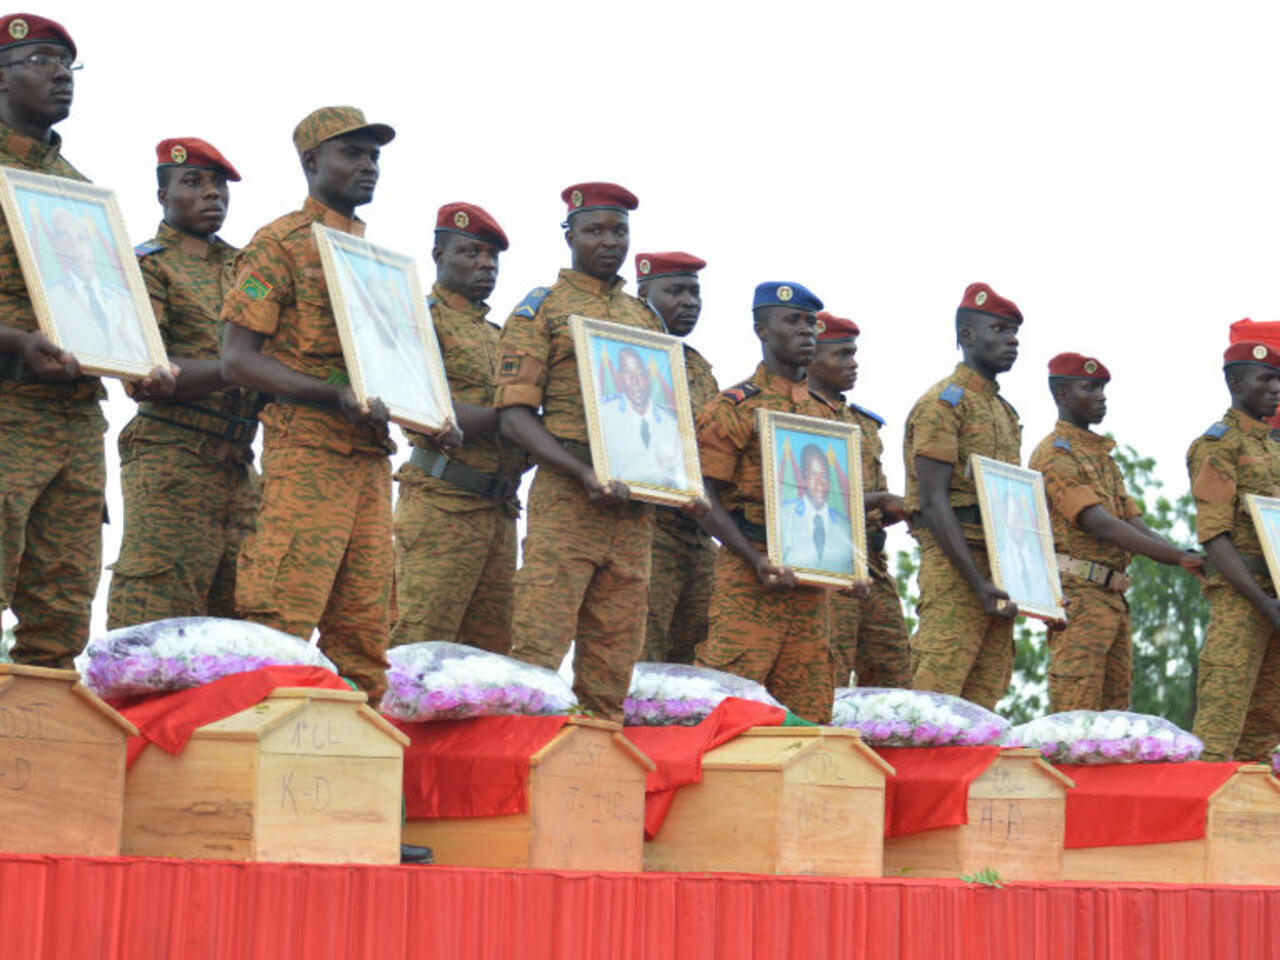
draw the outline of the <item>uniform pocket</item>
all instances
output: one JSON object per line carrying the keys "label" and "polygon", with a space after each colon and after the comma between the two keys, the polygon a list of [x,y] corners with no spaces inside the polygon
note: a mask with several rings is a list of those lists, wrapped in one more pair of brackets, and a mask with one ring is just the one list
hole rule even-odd
{"label": "uniform pocket", "polygon": [[280,610],[282,602],[280,587],[287,571],[288,561],[295,537],[292,531],[285,530],[264,535],[256,533],[249,537],[242,548],[237,569],[236,607],[241,614],[264,613],[275,613]]}

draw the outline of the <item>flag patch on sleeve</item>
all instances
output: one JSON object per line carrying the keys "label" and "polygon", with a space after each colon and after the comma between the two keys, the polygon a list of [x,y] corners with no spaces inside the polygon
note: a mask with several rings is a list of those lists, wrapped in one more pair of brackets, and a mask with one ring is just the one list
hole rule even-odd
{"label": "flag patch on sleeve", "polygon": [[274,287],[254,272],[249,272],[240,283],[240,289],[250,300],[263,300]]}

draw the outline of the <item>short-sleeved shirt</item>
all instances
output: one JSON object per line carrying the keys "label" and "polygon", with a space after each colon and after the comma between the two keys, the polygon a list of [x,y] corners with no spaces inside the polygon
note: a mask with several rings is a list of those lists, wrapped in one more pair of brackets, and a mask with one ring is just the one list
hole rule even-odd
{"label": "short-sleeved shirt", "polygon": [[1224,533],[1229,534],[1234,547],[1242,554],[1262,555],[1262,548],[1249,512],[1246,496],[1252,494],[1273,497],[1280,496],[1280,442],[1267,424],[1232,407],[1222,419],[1192,443],[1187,455],[1187,464],[1197,511],[1196,532],[1199,543],[1205,543]]}
{"label": "short-sleeved shirt", "polygon": [[726,485],[720,493],[720,501],[730,513],[740,512],[748,522],[763,526],[765,522],[763,470],[763,453],[756,421],[756,409],[768,409],[833,420],[840,419],[840,407],[811,389],[808,380],[795,381],[769,373],[762,363],[750,378],[722,392],[700,412],[698,419],[698,445],[703,475]]}
{"label": "short-sleeved shirt", "polygon": [[[94,401],[106,396],[98,377],[87,377],[72,381],[38,381],[33,372],[17,354],[0,354],[0,393],[35,398]],[[52,131],[48,142],[40,142],[0,123],[0,165],[86,182],[86,178],[61,156],[61,137]],[[8,225],[0,213],[0,323],[23,332],[36,331],[38,324]]]}
{"label": "short-sleeved shirt", "polygon": [[1028,466],[1043,475],[1056,552],[1080,560],[1100,564],[1115,570],[1124,571],[1132,556],[1116,545],[1103,541],[1084,530],[1079,523],[1080,514],[1089,507],[1098,506],[1116,518],[1127,521],[1142,514],[1129,495],[1120,469],[1111,455],[1116,441],[1059,419],[1053,431],[1038,444],[1031,456]]}
{"label": "short-sleeved shirt", "polygon": [[573,314],[658,332],[662,330],[661,320],[645,303],[623,291],[624,280],[603,281],[571,269],[562,269],[552,287],[535,289],[507,320],[501,333],[501,352],[494,406],[500,409],[513,406],[540,407],[546,431],[561,439],[581,443],[589,443],[575,349],[569,318]]}
{"label": "short-sleeved shirt", "polygon": [[[222,319],[263,335],[262,355],[272,357],[295,371],[332,383],[347,384],[349,378],[318,249],[312,234],[313,222],[356,236],[364,236],[364,222],[346,217],[308,196],[301,210],[285,215],[259,229],[237,259],[236,276],[223,302]],[[296,429],[306,433],[297,439],[341,452],[385,453],[395,450],[385,424],[349,422],[337,409],[302,406],[291,419]],[[271,403],[261,417],[268,425],[276,416]]]}
{"label": "short-sleeved shirt", "polygon": [[[948,496],[951,507],[975,506],[978,502],[976,486],[969,468],[969,457],[973,454],[1016,465],[1020,463],[1021,426],[1016,410],[1000,396],[996,383],[961,362],[950,376],[933,385],[915,404],[907,420],[904,442],[904,455],[906,474],[906,510],[910,515],[919,512],[921,508],[916,458],[920,456],[953,466]],[[982,525],[961,523],[966,540],[983,543]]]}

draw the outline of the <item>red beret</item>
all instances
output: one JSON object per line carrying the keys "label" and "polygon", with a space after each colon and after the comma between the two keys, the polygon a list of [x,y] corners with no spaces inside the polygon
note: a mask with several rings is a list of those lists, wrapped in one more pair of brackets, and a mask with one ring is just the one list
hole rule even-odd
{"label": "red beret", "polygon": [[817,315],[817,341],[822,342],[836,342],[852,339],[860,335],[860,330],[856,323],[851,320],[835,316],[825,311],[819,311]]}
{"label": "red beret", "polygon": [[495,219],[478,205],[461,202],[447,203],[440,207],[437,215],[436,230],[450,232],[478,238],[495,245],[500,251],[506,251],[510,245],[507,236]]}
{"label": "red beret", "polygon": [[605,182],[588,182],[569,186],[562,191],[561,198],[568,206],[568,215],[588,210],[605,209],[617,210],[625,213],[636,209],[639,202],[637,197],[625,188],[617,184]]}
{"label": "red beret", "polygon": [[42,43],[56,43],[68,48],[72,57],[76,56],[76,47],[68,32],[58,23],[50,19],[32,14],[18,13],[0,17],[0,52],[26,45]]}
{"label": "red beret", "polygon": [[240,181],[241,177],[236,170],[217,149],[206,141],[193,137],[163,139],[156,145],[157,167],[181,166],[222,170],[229,181]]}
{"label": "red beret", "polygon": [[966,288],[959,309],[978,312],[1014,321],[1021,324],[1024,318],[1015,303],[996,294],[989,285],[980,282],[971,284]]}
{"label": "red beret", "polygon": [[1239,364],[1257,364],[1280,368],[1280,352],[1265,344],[1259,343],[1242,342],[1231,345],[1225,352],[1223,359],[1224,367]]}
{"label": "red beret", "polygon": [[708,264],[704,260],[683,252],[638,253],[635,260],[637,279],[641,281],[670,275],[695,275]]}
{"label": "red beret", "polygon": [[1108,369],[1098,359],[1073,352],[1067,352],[1056,355],[1048,362],[1049,377],[1056,378],[1087,379],[1103,381],[1109,381],[1111,377]]}

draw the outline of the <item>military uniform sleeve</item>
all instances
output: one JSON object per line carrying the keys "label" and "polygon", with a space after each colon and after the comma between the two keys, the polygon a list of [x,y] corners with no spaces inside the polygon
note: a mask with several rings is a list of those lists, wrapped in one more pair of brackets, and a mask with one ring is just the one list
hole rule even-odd
{"label": "military uniform sleeve", "polygon": [[1088,507],[1103,503],[1104,499],[1088,480],[1077,461],[1069,454],[1058,454],[1052,453],[1032,466],[1043,474],[1046,495],[1052,509],[1071,523],[1076,523],[1078,516]]}
{"label": "military uniform sleeve", "polygon": [[256,237],[239,254],[233,283],[224,300],[221,315],[224,322],[233,323],[270,337],[276,333],[282,306],[292,303],[294,299],[293,266],[291,257],[277,239],[266,237]]}
{"label": "military uniform sleeve", "polygon": [[547,381],[547,366],[550,348],[549,331],[542,314],[540,310],[531,317],[516,313],[509,317],[502,330],[494,406],[499,409],[514,406],[528,406],[537,409],[542,405],[544,391]]}
{"label": "military uniform sleeve", "polygon": [[1189,472],[1197,510],[1196,529],[1198,542],[1205,543],[1224,533],[1230,533],[1234,526],[1237,474],[1235,461],[1218,441],[1205,441],[1192,446],[1188,459]]}
{"label": "military uniform sleeve", "polygon": [[913,413],[914,422],[911,449],[907,452],[910,459],[921,456],[944,463],[957,464],[959,459],[959,441],[961,418],[958,407],[936,397],[919,406]]}
{"label": "military uniform sleeve", "polygon": [[156,320],[167,348],[169,344],[168,337],[169,327],[167,278],[155,255],[139,257],[139,266]]}
{"label": "military uniform sleeve", "polygon": [[707,405],[698,416],[697,429],[698,448],[702,471],[705,477],[729,483],[735,479],[739,455],[751,440],[753,432],[751,416],[746,415],[733,404],[719,397]]}

